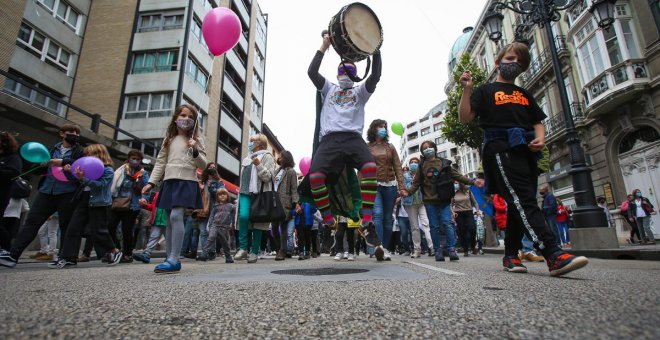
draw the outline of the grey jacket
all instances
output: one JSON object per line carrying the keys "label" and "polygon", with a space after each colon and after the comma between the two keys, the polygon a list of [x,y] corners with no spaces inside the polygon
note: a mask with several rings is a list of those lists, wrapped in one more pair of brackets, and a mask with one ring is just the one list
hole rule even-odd
{"label": "grey jacket", "polygon": [[275,173],[275,177],[280,171],[284,172],[280,183],[277,191],[279,195],[281,202],[286,214],[286,220],[289,220],[291,217],[291,211],[299,201],[299,197],[297,189],[298,186],[297,181],[297,174],[293,168],[278,168]]}

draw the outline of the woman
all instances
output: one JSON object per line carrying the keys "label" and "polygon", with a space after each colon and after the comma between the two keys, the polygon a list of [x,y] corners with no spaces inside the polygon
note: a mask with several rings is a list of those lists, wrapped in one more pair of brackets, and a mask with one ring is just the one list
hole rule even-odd
{"label": "woman", "polygon": [[454,215],[457,227],[465,257],[469,257],[470,249],[474,255],[477,253],[475,248],[476,240],[476,224],[473,209],[476,209],[476,214],[481,214],[477,203],[470,189],[462,183],[458,183],[454,182],[454,188],[456,191],[452,203],[454,211]]}
{"label": "woman", "polygon": [[639,231],[641,235],[640,244],[656,244],[653,233],[650,227],[650,223],[651,219],[650,215],[653,211],[654,206],[650,203],[649,199],[643,196],[640,189],[636,189],[632,192],[634,199],[629,204],[628,213],[628,217],[631,222],[636,222]]}
{"label": "woman", "polygon": [[[387,130],[387,123],[385,120],[377,119],[372,121],[367,132],[368,147],[375,160],[377,167],[377,189],[373,213],[373,221],[375,225],[376,232],[382,243],[387,247],[390,243],[392,235],[394,204],[398,193],[404,196],[403,174],[400,160],[395,147],[388,142],[389,138]],[[389,251],[385,250],[384,259],[389,261],[390,257]]]}
{"label": "woman", "polygon": [[[10,200],[11,186],[15,177],[19,175],[22,168],[22,161],[18,153],[18,145],[15,139],[10,133],[4,131],[0,133],[0,212],[4,212]],[[0,226],[0,243],[3,249],[9,249],[12,236],[10,230],[4,226]]]}
{"label": "woman", "polygon": [[289,230],[293,231],[295,227],[292,215],[292,208],[300,212],[299,198],[297,190],[297,173],[293,168],[295,164],[292,154],[285,150],[280,155],[277,160],[278,168],[275,172],[275,189],[278,193],[286,215],[285,220],[274,223],[272,229],[275,242],[274,246],[277,251],[275,261],[281,261],[286,258],[287,252],[291,253],[293,251],[292,240],[287,237]]}
{"label": "woman", "polygon": [[623,201],[620,206],[620,213],[624,218],[631,228],[630,233],[630,237],[627,241],[632,244],[636,243],[634,239],[635,234],[637,237],[637,243],[641,243],[642,239],[640,235],[639,230],[635,221],[628,218],[629,206],[630,202],[634,200],[634,196],[632,194],[628,194],[626,200]]}
{"label": "woman", "polygon": [[[140,211],[140,206],[139,201],[142,196],[142,190],[149,182],[149,174],[141,165],[144,157],[143,153],[138,150],[134,149],[129,151],[127,161],[115,171],[112,186],[113,207],[109,222],[108,228],[114,244],[118,244],[116,229],[120,222],[122,226],[122,249],[123,257],[120,263],[128,263],[133,261],[132,254],[134,246],[134,231],[135,221]],[[117,202],[125,200],[126,204],[119,206]]]}
{"label": "woman", "polygon": [[[258,194],[262,188],[264,192],[272,191],[273,174],[275,165],[275,161],[272,155],[267,149],[267,138],[262,133],[251,136],[248,145],[250,153],[242,162],[242,167],[240,181],[238,214],[239,234],[239,249],[234,257],[235,260],[246,259],[248,263],[256,263],[257,261],[260,248],[262,233],[268,231],[270,223],[254,223],[250,221],[250,211],[253,195]],[[249,248],[250,252],[248,255],[248,235],[249,229],[252,229],[252,246]]]}
{"label": "woman", "polygon": [[[431,242],[430,230],[428,224],[428,220],[425,209],[420,190],[411,193],[408,197],[404,197],[401,202],[404,209],[408,216],[412,238],[413,246],[414,250],[411,255],[412,258],[419,258],[421,254],[421,241],[420,226],[425,233],[425,237],[429,245],[429,254],[434,254]],[[409,190],[413,182],[414,177],[417,172],[420,160],[416,157],[412,157],[409,161],[408,171],[404,171],[404,181],[406,190]],[[402,230],[402,237],[405,237],[405,234]]]}
{"label": "woman", "polygon": [[570,238],[568,229],[569,209],[566,208],[560,198],[556,199],[558,210],[556,220],[559,231],[561,242],[563,246],[570,246]]}

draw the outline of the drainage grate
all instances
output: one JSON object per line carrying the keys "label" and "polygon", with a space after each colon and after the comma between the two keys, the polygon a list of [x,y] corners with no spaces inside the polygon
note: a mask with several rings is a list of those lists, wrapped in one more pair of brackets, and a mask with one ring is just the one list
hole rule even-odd
{"label": "drainage grate", "polygon": [[311,269],[298,269],[280,270],[272,271],[271,274],[286,275],[294,275],[311,276],[332,275],[355,274],[360,273],[364,273],[369,271],[368,269],[350,268],[313,268]]}

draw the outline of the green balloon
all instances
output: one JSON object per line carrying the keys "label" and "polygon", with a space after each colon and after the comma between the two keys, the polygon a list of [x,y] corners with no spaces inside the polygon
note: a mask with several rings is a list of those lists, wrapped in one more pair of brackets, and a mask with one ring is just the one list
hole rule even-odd
{"label": "green balloon", "polygon": [[391,126],[391,129],[393,133],[399,136],[402,136],[404,132],[404,128],[401,122],[393,122]]}

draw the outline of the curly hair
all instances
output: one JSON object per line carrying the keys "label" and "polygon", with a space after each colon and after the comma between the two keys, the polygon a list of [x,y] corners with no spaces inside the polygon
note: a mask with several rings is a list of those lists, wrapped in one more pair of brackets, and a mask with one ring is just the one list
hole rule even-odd
{"label": "curly hair", "polygon": [[384,126],[386,130],[386,135],[384,139],[387,143],[389,140],[389,132],[387,132],[388,128],[387,121],[380,119],[376,119],[371,122],[371,123],[368,129],[367,134],[367,138],[368,142],[374,142],[377,140],[378,134],[378,129],[379,127],[384,125]]}
{"label": "curly hair", "polygon": [[427,157],[423,155],[423,150],[427,147],[433,148],[434,150],[434,154],[437,158],[437,146],[434,142],[430,140],[426,140],[420,144],[421,158],[424,159]]}

